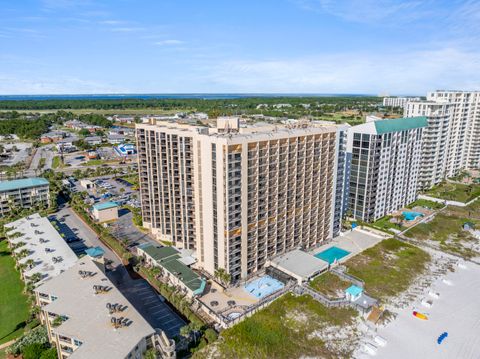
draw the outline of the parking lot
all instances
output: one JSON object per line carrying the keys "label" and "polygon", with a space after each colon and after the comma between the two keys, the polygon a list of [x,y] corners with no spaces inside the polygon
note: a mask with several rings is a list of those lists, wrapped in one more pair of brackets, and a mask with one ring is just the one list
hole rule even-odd
{"label": "parking lot", "polygon": [[[87,190],[90,196],[95,198],[96,201],[108,200],[117,202],[120,206],[124,205],[128,205],[135,208],[140,208],[140,203],[138,199],[138,191],[132,189],[132,184],[120,178],[107,177],[98,178],[92,181],[95,183],[95,187]],[[78,181],[75,188],[76,191],[85,191],[85,188],[80,186]]]}
{"label": "parking lot", "polygon": [[162,297],[143,279],[138,279],[129,284],[128,287],[122,286],[118,287],[127,298],[149,323],[152,327],[162,329],[171,339],[179,334],[180,328],[187,323],[170,308],[168,304],[164,302]]}

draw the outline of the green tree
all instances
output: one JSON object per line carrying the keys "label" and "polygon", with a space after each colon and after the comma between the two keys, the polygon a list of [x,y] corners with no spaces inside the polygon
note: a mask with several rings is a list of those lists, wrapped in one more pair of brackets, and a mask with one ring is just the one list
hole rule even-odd
{"label": "green tree", "polygon": [[91,136],[90,135],[90,131],[87,129],[82,129],[79,131],[79,135],[85,137]]}
{"label": "green tree", "polygon": [[153,348],[149,349],[143,354],[143,359],[156,359],[158,355],[158,352]]}

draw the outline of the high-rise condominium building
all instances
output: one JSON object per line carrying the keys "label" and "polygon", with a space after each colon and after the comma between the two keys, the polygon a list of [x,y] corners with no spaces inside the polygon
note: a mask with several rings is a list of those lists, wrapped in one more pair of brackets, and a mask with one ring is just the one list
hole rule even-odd
{"label": "high-rise condominium building", "polygon": [[373,121],[349,128],[347,150],[351,158],[351,163],[349,187],[349,209],[353,217],[365,221],[374,221],[416,200],[417,194],[417,186],[421,156],[422,131],[427,125],[426,117],[417,117]]}
{"label": "high-rise condominium building", "polygon": [[421,99],[418,97],[384,97],[383,100],[383,106],[388,107],[404,107],[405,104],[409,101],[417,101]]}
{"label": "high-rise condominium building", "polygon": [[444,178],[455,176],[463,168],[480,168],[480,92],[446,91],[436,91],[427,94],[427,101],[411,101],[406,104],[404,113],[405,117],[420,116],[426,116],[428,120],[428,126],[424,132],[424,139],[421,172],[419,179],[421,187],[428,188],[441,182]]}
{"label": "high-rise condominium building", "polygon": [[343,178],[337,178],[337,167],[345,164],[338,160],[344,128],[333,126],[302,124],[288,126],[262,125],[239,127],[238,119],[222,118],[217,120],[217,129],[165,121],[152,120],[136,126],[143,224],[162,240],[172,242],[175,247],[196,250],[199,266],[211,274],[223,267],[236,280],[246,277],[265,266],[267,259],[297,247],[311,248],[331,237],[339,227],[342,205],[335,205],[336,196],[342,198]]}

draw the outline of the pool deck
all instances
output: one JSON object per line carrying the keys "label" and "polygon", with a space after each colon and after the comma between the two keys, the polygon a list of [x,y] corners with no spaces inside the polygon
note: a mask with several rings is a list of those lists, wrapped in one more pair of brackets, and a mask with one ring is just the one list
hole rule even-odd
{"label": "pool deck", "polygon": [[[243,285],[236,287],[232,287],[225,290],[219,285],[212,281],[211,288],[209,285],[207,288],[204,295],[200,296],[200,300],[208,306],[215,312],[221,312],[229,308],[228,302],[233,300],[236,304],[235,307],[247,307],[252,305],[258,303],[259,299],[254,297],[250,295],[244,290]],[[212,301],[216,301],[220,304],[214,307],[210,306]]]}
{"label": "pool deck", "polygon": [[411,227],[421,222],[427,217],[428,217],[434,213],[435,213],[435,211],[419,206],[415,206],[414,208],[410,209],[407,208],[403,208],[393,213],[392,216],[402,216],[404,211],[405,212],[417,212],[422,214],[424,216],[420,216],[416,217],[414,220],[406,221],[408,220],[403,220],[402,225],[407,228]]}
{"label": "pool deck", "polygon": [[324,251],[334,246],[350,252],[350,253],[338,260],[338,263],[343,263],[352,257],[375,245],[385,239],[391,237],[387,235],[382,235],[377,232],[375,233],[357,227],[353,230],[346,232],[341,235],[334,238],[331,242],[309,252],[313,255]]}

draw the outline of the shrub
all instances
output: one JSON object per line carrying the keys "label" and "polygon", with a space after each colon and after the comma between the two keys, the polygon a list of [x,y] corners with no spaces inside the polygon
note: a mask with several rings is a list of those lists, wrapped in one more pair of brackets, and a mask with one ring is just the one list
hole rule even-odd
{"label": "shrub", "polygon": [[46,328],[41,325],[25,334],[7,349],[8,354],[18,355],[22,352],[25,347],[31,344],[38,343],[45,346],[48,342],[48,336]]}
{"label": "shrub", "polygon": [[207,328],[205,331],[204,336],[208,342],[208,343],[212,343],[217,340],[218,336],[218,335],[215,330],[211,329],[212,328]]}
{"label": "shrub", "polygon": [[42,352],[40,359],[57,359],[58,357],[56,348],[51,348]]}
{"label": "shrub", "polygon": [[42,354],[45,350],[45,344],[37,343],[33,343],[28,345],[23,348],[22,353],[23,359],[40,359]]}

